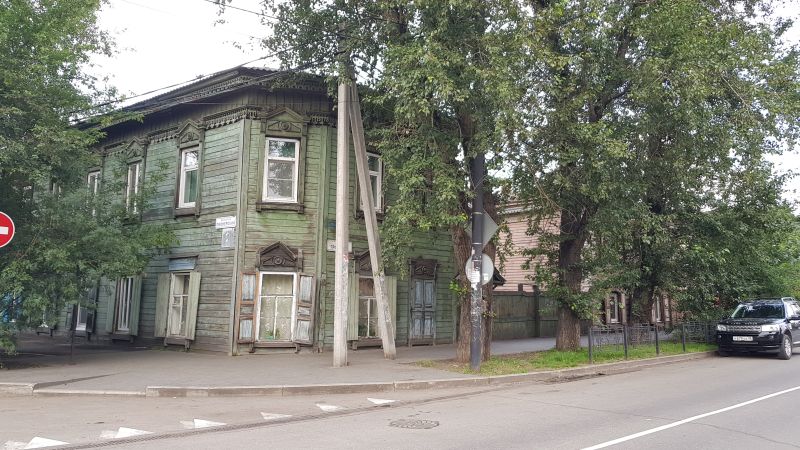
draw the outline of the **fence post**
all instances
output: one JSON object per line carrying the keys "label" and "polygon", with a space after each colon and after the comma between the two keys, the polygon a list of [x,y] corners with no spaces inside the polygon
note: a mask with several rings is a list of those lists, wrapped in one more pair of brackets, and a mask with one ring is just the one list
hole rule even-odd
{"label": "fence post", "polygon": [[535,337],[541,337],[541,310],[540,293],[538,285],[534,285],[533,288],[534,314],[534,333]]}
{"label": "fence post", "polygon": [[588,352],[589,360],[590,364],[593,364],[593,326],[590,326],[588,332]]}
{"label": "fence post", "polygon": [[686,336],[685,323],[681,323],[681,331],[682,349],[685,354],[686,352]]}
{"label": "fence post", "polygon": [[625,360],[629,359],[628,358],[628,334],[627,329],[628,331],[628,327],[627,325],[623,325],[623,330],[622,328],[623,334],[624,355]]}
{"label": "fence post", "polygon": [[656,355],[659,356],[660,354],[659,335],[659,334],[658,323],[654,324],[655,335],[655,339]]}

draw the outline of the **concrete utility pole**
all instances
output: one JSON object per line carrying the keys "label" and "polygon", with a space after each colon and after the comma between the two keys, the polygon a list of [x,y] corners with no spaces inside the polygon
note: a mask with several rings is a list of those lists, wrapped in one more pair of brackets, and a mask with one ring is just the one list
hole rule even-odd
{"label": "concrete utility pole", "polygon": [[336,237],[335,260],[335,292],[334,315],[333,367],[342,367],[347,366],[347,336],[349,281],[349,254],[348,250],[349,232],[349,169],[348,159],[349,153],[348,116],[350,87],[342,79],[338,86],[337,121],[337,161],[336,218],[335,231]]}
{"label": "concrete utility pole", "polygon": [[349,109],[358,178],[362,208],[365,220],[378,314],[379,330],[381,336],[385,359],[395,359],[396,355],[394,336],[394,331],[385,283],[385,275],[383,269],[381,247],[373,196],[372,187],[369,179],[367,154],[357,88],[355,82],[351,87]]}
{"label": "concrete utility pole", "polygon": [[485,163],[485,157],[484,153],[478,153],[473,160],[471,173],[474,196],[472,203],[472,245],[473,251],[472,255],[473,273],[478,275],[470,280],[472,286],[470,316],[471,320],[470,361],[471,370],[479,371],[481,362],[482,312],[482,266],[483,244],[482,240],[484,219],[483,190]]}

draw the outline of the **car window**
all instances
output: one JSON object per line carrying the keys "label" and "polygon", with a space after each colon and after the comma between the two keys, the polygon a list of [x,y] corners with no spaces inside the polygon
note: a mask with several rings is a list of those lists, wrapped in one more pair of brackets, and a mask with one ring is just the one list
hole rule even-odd
{"label": "car window", "polygon": [[785,318],[783,304],[755,303],[756,304],[742,304],[738,306],[731,316],[733,318]]}
{"label": "car window", "polygon": [[788,303],[790,309],[789,310],[789,315],[792,316],[800,316],[800,304],[799,306],[797,302],[792,302]]}

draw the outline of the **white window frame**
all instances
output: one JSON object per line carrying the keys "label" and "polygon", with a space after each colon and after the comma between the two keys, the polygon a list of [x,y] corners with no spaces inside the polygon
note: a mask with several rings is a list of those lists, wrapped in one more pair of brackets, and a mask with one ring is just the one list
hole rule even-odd
{"label": "white window frame", "polygon": [[622,310],[620,303],[624,301],[621,293],[617,292],[612,292],[609,301],[609,312],[608,323],[620,323],[621,319],[620,317]]}
{"label": "white window frame", "polygon": [[[101,174],[100,170],[95,170],[89,172],[87,176],[87,187],[90,193],[92,198],[93,203],[95,198],[99,191],[100,175]],[[96,216],[96,209],[93,205],[91,213],[93,217]],[[60,193],[60,188],[58,188],[58,189]]]}
{"label": "white window frame", "polygon": [[[382,180],[383,176],[383,164],[381,155],[373,153],[367,153],[367,167],[368,177],[370,182],[373,176],[377,178],[376,185],[376,191],[373,199],[376,212],[383,212]],[[374,156],[378,161],[378,170],[374,171],[369,168],[369,158]],[[363,210],[361,198],[359,198],[358,208]],[[367,184],[371,187],[371,182]]]}
{"label": "white window frame", "polygon": [[[300,152],[300,140],[298,139],[267,137],[264,150],[264,160],[262,186],[262,202],[287,203],[297,203],[298,195],[299,158]],[[279,198],[269,197],[268,183],[269,161],[292,161],[294,165],[293,169],[292,198]],[[271,141],[286,142],[290,142],[295,144],[295,154],[293,158],[281,157],[270,157],[269,152],[269,146]]]}
{"label": "white window frame", "polygon": [[133,286],[135,282],[134,277],[124,277],[117,280],[115,296],[115,307],[113,313],[115,316],[113,333],[130,334],[131,305],[133,301]]}
{"label": "white window frame", "polygon": [[657,295],[654,302],[653,307],[654,308],[653,315],[654,322],[659,323],[663,321],[662,312],[662,301],[661,297]]}
{"label": "white window frame", "polygon": [[[167,316],[165,336],[169,338],[186,338],[187,333],[186,324],[185,322],[181,328],[180,334],[171,334],[172,322],[174,320],[172,312],[172,307],[175,295],[179,295],[182,299],[182,309],[177,320],[180,320],[183,313],[183,308],[188,308],[189,304],[189,288],[187,287],[186,291],[181,294],[175,294],[175,286],[178,277],[184,278],[188,281],[190,276],[190,272],[172,272],[170,278],[170,284],[167,308]],[[187,323],[189,316],[189,310],[186,311]],[[188,282],[185,284],[188,286]]]}
{"label": "white window frame", "polygon": [[[253,334],[255,342],[291,342],[294,340],[295,332],[296,313],[299,290],[299,273],[295,272],[286,272],[262,271],[258,273],[257,288],[255,307],[255,317],[256,321],[253,325]],[[292,297],[292,303],[290,329],[290,335],[288,339],[274,340],[260,340],[261,307],[263,287],[263,280],[264,274],[268,276],[273,275],[284,276],[291,275],[293,288]]]}
{"label": "white window frame", "polygon": [[100,173],[99,169],[94,171],[90,171],[87,176],[87,186],[91,195],[95,195],[99,192]]}
{"label": "white window frame", "polygon": [[[199,163],[200,151],[199,146],[193,146],[181,150],[180,159],[180,170],[178,190],[178,208],[194,208],[196,205],[196,200],[192,202],[185,202],[184,195],[186,180],[186,175],[188,171],[186,168],[186,154],[190,152],[195,152],[197,155],[197,167],[194,169],[190,169],[198,172],[198,184],[199,180],[200,161]],[[199,184],[197,187],[198,191],[195,196],[199,195]]]}
{"label": "white window frame", "polygon": [[[369,319],[374,315],[377,319],[377,299],[375,291],[375,286],[374,277],[366,276],[360,276],[356,279],[359,281],[359,292],[358,296],[359,308],[359,315],[357,325],[358,325],[360,321],[361,307],[360,303],[362,298],[368,299],[367,304],[367,328],[369,331]],[[373,285],[373,296],[362,296],[360,290],[360,280],[364,279],[368,279],[372,281]],[[371,331],[375,334],[372,336],[363,336],[359,333],[357,333],[359,339],[368,339],[380,337],[379,326],[376,321],[376,329]],[[376,304],[376,310],[372,312],[371,308],[372,300],[374,300]]]}
{"label": "white window frame", "polygon": [[129,212],[134,214],[138,213],[138,204],[136,197],[140,193],[141,181],[141,173],[142,161],[140,160],[128,164],[128,170],[125,196],[126,200],[126,208]]}

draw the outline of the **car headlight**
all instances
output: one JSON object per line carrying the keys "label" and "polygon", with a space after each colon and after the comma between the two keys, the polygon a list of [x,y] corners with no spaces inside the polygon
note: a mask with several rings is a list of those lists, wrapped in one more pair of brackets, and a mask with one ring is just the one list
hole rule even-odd
{"label": "car headlight", "polygon": [[727,331],[727,326],[725,325],[719,324],[716,326],[716,330],[719,331]]}
{"label": "car headlight", "polygon": [[771,324],[773,325],[762,325],[761,327],[761,331],[764,332],[778,332],[780,329],[779,325]]}

